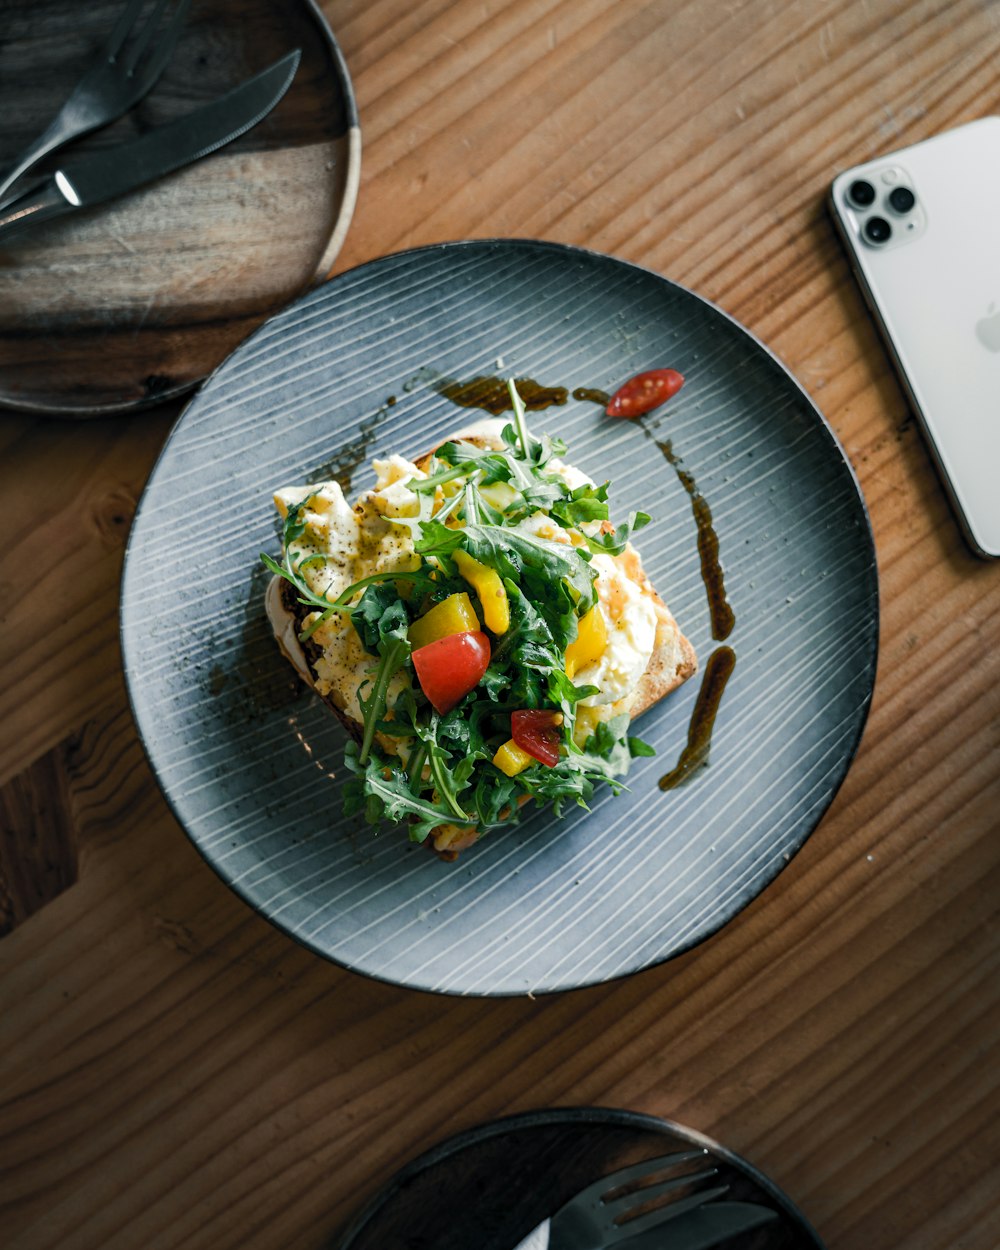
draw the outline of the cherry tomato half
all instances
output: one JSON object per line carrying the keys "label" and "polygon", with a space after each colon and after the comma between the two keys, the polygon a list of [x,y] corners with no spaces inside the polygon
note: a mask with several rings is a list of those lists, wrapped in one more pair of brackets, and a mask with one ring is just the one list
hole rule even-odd
{"label": "cherry tomato half", "polygon": [[517,746],[538,761],[550,767],[555,766],[559,760],[559,748],[561,737],[558,727],[563,721],[560,713],[544,710],[521,710],[513,712],[511,716],[512,738]]}
{"label": "cherry tomato half", "polygon": [[620,417],[634,417],[645,413],[662,404],[680,390],[684,382],[683,376],[675,370],[667,368],[640,373],[622,385],[609,401],[606,410],[607,416]]}
{"label": "cherry tomato half", "polygon": [[411,656],[421,689],[438,713],[443,714],[452,708],[479,683],[489,664],[491,656],[491,644],[486,634],[479,630],[453,634],[414,650]]}

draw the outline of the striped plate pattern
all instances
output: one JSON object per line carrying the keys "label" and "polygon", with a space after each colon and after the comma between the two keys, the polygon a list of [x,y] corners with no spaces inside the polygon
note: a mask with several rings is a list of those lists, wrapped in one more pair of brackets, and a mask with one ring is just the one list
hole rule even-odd
{"label": "striped plate pattern", "polygon": [[[787,865],[828,807],[856,750],[872,695],[878,636],[877,576],[870,526],[855,476],[822,416],[783,366],[744,329],[699,297],[657,275],[609,257],[546,242],[498,240],[439,245],[383,258],[333,279],[262,326],[218,369],[180,418],[147,485],[130,539],[123,581],[122,639],[130,698],[146,751],[168,801],[199,850],[227,883],[264,916],[319,953],[366,975],[429,991],[487,996],[566,990],[633,973],[693,946],[734,916]],[[735,627],[727,641],[737,658],[719,709],[708,766],[673,791],[656,785],[678,760],[700,684],[698,676],[644,716],[637,729],[658,755],[634,761],[628,792],[554,818],[541,813],[444,864],[397,828],[372,829],[341,812],[343,731],[317,700],[298,687],[273,641],[263,612],[261,551],[279,551],[271,497],[275,488],[351,471],[354,493],[372,482],[368,460],[395,451],[414,457],[474,417],[440,396],[441,381],[510,373],[549,385],[610,391],[638,370],[670,365],[686,375],[684,390],[646,423],[608,420],[596,403],[576,399],[531,415],[532,426],[566,439],[570,462],[611,485],[614,518],[640,507],[654,516],[638,543],[651,577],[706,664],[714,643],[690,497],[656,444],[667,439],[712,509]]]}

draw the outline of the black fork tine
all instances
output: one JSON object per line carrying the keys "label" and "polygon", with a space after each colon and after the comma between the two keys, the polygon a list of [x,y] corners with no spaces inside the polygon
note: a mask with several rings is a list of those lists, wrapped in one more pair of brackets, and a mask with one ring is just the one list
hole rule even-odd
{"label": "black fork tine", "polygon": [[129,45],[127,56],[123,60],[123,67],[128,75],[132,75],[139,59],[145,51],[153,35],[159,26],[163,14],[171,0],[159,0],[152,12],[147,19],[143,28]]}
{"label": "black fork tine", "polygon": [[114,60],[129,32],[136,22],[143,7],[145,0],[130,0],[130,2],[121,13],[104,46],[104,52],[108,60]]}
{"label": "black fork tine", "polygon": [[616,1198],[603,1201],[603,1206],[610,1219],[617,1225],[628,1211],[645,1205],[655,1199],[691,1184],[708,1180],[717,1174],[717,1168],[713,1166],[707,1169],[692,1173],[688,1172],[620,1195]]}
{"label": "black fork tine", "polygon": [[582,1192],[603,1202],[605,1195],[655,1174],[681,1164],[707,1159],[708,1153],[703,1147],[691,1150],[673,1153],[646,1160],[630,1165],[602,1178]]}
{"label": "black fork tine", "polygon": [[142,73],[143,81],[157,79],[171,56],[182,31],[184,18],[190,5],[190,0],[180,0],[169,19],[164,36],[159,42],[155,52],[143,68]]}
{"label": "black fork tine", "polygon": [[[664,1226],[671,1220],[686,1212],[703,1206],[728,1192],[729,1186],[724,1184],[712,1188],[700,1190],[685,1197],[654,1208],[635,1218],[621,1223],[612,1223],[605,1234],[609,1245],[629,1239],[647,1230]],[[700,1178],[694,1177],[683,1177],[672,1183],[670,1187],[675,1188]],[[715,1174],[715,1168],[701,1175],[707,1177]],[[653,1188],[666,1192],[666,1186]],[[632,1194],[632,1198],[639,1198],[640,1194]],[[640,1193],[645,1194],[652,1191],[645,1190]]]}

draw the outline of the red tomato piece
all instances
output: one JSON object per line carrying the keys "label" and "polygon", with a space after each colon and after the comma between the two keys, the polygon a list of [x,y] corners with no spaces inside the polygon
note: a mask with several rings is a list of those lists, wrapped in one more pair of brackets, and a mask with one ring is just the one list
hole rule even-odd
{"label": "red tomato piece", "polygon": [[634,417],[645,413],[662,404],[680,390],[684,382],[683,376],[675,370],[667,368],[640,373],[625,383],[611,398],[606,409],[606,415],[616,417]]}
{"label": "red tomato piece", "polygon": [[511,714],[512,738],[517,746],[542,764],[552,767],[558,763],[561,737],[558,727],[563,721],[560,713],[544,710],[519,710]]}
{"label": "red tomato piece", "polygon": [[411,656],[421,689],[438,713],[443,714],[452,708],[479,683],[489,664],[491,656],[491,646],[488,636],[480,631],[469,631],[450,635],[414,650]]}

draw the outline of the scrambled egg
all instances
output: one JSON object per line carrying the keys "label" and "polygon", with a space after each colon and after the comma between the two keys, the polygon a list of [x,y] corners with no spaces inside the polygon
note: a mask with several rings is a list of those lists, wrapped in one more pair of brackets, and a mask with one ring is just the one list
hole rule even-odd
{"label": "scrambled egg", "polygon": [[[598,686],[599,692],[580,700],[580,706],[594,708],[590,721],[608,719],[630,710],[640,680],[658,643],[661,615],[651,594],[629,575],[627,555],[631,553],[634,561],[634,550],[629,546],[620,558],[598,553],[592,557],[591,566],[598,573],[596,585],[600,610],[604,619],[607,641],[604,651],[595,662],[574,674],[574,684]],[[550,541],[572,542],[575,536],[543,513],[539,512],[523,521],[515,528]],[[554,459],[549,464],[550,469],[561,476],[573,490],[585,485],[595,486],[594,481],[577,468]],[[598,521],[581,525],[588,534],[601,530]]]}
{"label": "scrambled egg", "polygon": [[[350,585],[374,573],[396,570],[411,570],[420,566],[410,530],[391,519],[416,515],[419,509],[418,498],[406,483],[426,475],[407,459],[395,454],[384,460],[373,460],[376,486],[362,495],[353,509],[347,502],[338,483],[331,481],[320,484],[301,517],[305,524],[304,533],[291,546],[290,556],[294,564],[312,555],[322,555],[325,559],[306,565],[301,572],[313,592],[332,601]],[[356,694],[375,662],[362,646],[348,615],[335,614],[311,635],[323,653],[314,663],[314,686],[323,697],[330,695],[350,718],[361,724],[364,717]],[[279,489],[274,496],[275,505],[282,516],[303,497],[303,487]],[[396,698],[409,679],[401,672],[389,685],[390,702]],[[304,619],[307,627],[318,613]]]}

